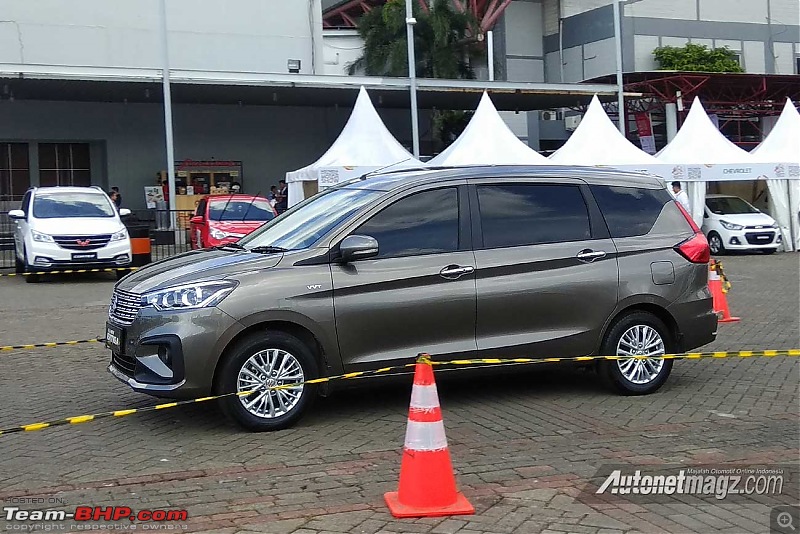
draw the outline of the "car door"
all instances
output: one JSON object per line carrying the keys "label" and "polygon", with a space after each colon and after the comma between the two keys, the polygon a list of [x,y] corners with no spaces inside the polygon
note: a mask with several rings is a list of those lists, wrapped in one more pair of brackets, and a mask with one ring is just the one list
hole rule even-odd
{"label": "car door", "polygon": [[31,191],[27,191],[23,197],[20,208],[25,214],[25,219],[20,219],[15,221],[14,235],[15,247],[20,259],[22,259],[25,241],[25,237],[29,232],[30,205],[31,195]]}
{"label": "car door", "polygon": [[409,360],[424,352],[438,358],[473,357],[476,349],[475,336],[476,304],[474,255],[471,249],[466,187],[453,185],[418,191],[389,202],[346,235],[369,235],[378,241],[379,256],[346,264],[332,264],[336,329],[343,362],[347,368],[367,368]]}
{"label": "car door", "polygon": [[569,179],[557,182],[544,182],[517,180],[480,182],[470,186],[472,204],[477,280],[477,344],[480,357],[552,357],[590,354],[598,350],[602,328],[616,306],[618,295],[618,275],[617,252],[600,213],[586,185],[579,181]]}

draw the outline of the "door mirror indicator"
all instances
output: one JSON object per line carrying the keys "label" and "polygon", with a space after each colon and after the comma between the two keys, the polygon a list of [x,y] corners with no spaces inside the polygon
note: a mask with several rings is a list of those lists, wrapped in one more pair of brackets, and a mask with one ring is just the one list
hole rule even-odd
{"label": "door mirror indicator", "polygon": [[345,263],[377,256],[379,252],[379,248],[377,240],[371,236],[357,235],[350,235],[343,240],[339,246],[340,252],[340,262]]}

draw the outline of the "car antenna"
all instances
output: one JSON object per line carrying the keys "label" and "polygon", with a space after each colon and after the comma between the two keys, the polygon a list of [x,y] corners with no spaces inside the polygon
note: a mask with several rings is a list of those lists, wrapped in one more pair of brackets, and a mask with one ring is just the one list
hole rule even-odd
{"label": "car antenna", "polygon": [[364,180],[369,176],[376,173],[394,166],[404,163],[413,159],[413,157],[409,157],[404,160],[387,165],[371,171],[369,171],[360,176],[359,175],[359,179]]}
{"label": "car antenna", "polygon": [[226,211],[232,199],[233,194],[230,194],[226,203],[220,216],[220,221],[224,222],[224,214]]}
{"label": "car antenna", "polygon": [[244,222],[249,211],[254,202],[260,195],[261,191],[259,190],[256,196],[252,197],[252,198],[248,206],[243,215],[241,222]]}

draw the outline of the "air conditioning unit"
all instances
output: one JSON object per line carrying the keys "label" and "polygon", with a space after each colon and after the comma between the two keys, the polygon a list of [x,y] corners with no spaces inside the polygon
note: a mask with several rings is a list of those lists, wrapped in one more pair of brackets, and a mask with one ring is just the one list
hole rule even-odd
{"label": "air conditioning unit", "polygon": [[575,115],[573,116],[568,116],[564,118],[565,124],[565,129],[571,131],[576,130],[582,119],[582,115]]}
{"label": "air conditioning unit", "polygon": [[558,112],[554,111],[542,111],[541,114],[541,120],[552,121],[558,120]]}

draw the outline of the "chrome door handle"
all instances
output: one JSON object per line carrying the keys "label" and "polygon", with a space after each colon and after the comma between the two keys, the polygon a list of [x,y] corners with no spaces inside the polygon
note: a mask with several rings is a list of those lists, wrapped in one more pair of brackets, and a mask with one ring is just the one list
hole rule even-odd
{"label": "chrome door handle", "polygon": [[576,257],[581,261],[586,262],[592,262],[598,259],[604,258],[608,254],[603,251],[595,251],[588,249],[586,249],[579,252]]}
{"label": "chrome door handle", "polygon": [[442,269],[439,274],[445,278],[452,279],[456,279],[466,274],[472,273],[475,269],[471,266],[465,266],[451,265]]}

